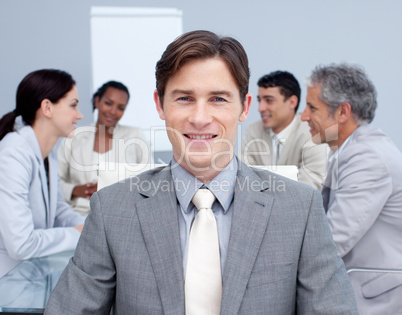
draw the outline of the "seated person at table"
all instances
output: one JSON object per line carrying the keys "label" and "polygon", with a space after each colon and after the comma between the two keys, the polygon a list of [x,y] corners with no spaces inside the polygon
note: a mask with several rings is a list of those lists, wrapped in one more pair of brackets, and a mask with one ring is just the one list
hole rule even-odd
{"label": "seated person at table", "polygon": [[291,73],[284,71],[275,71],[261,77],[258,82],[258,109],[261,119],[249,125],[242,143],[242,160],[249,165],[294,165],[298,167],[298,180],[321,191],[321,184],[324,179],[328,145],[315,145],[311,140],[308,124],[302,121],[297,111],[299,106],[301,90],[298,81]]}
{"label": "seated person at table", "polygon": [[[332,151],[328,163],[328,173],[322,189],[323,203],[338,252],[343,259],[346,268],[370,268],[401,269],[402,265],[402,154],[388,136],[378,129],[370,125],[375,116],[377,105],[377,93],[374,85],[362,68],[356,65],[342,64],[316,66],[308,80],[307,105],[302,115],[302,119],[309,123],[314,143],[327,143]],[[355,293],[360,314],[402,314],[402,275],[390,273],[353,272],[349,274]]]}
{"label": "seated person at table", "polygon": [[95,126],[78,127],[74,137],[65,139],[60,146],[58,153],[60,178],[62,190],[65,198],[72,206],[74,210],[86,216],[90,210],[89,199],[97,189],[97,171],[99,162],[144,163],[148,163],[148,146],[142,131],[138,128],[118,124],[124,113],[129,100],[129,92],[126,86],[119,82],[109,81],[101,86],[93,96],[93,110],[98,109],[98,118]]}
{"label": "seated person at table", "polygon": [[[60,191],[56,153],[51,151],[60,137],[67,137],[74,131],[77,121],[81,119],[82,115],[78,109],[78,93],[73,79],[70,74],[59,70],[38,70],[27,75],[18,86],[15,110],[3,116],[0,121],[0,258],[0,278],[22,260],[50,255],[64,251],[75,249],[85,218],[72,210],[65,201]],[[18,116],[22,116],[22,124],[15,123]]]}

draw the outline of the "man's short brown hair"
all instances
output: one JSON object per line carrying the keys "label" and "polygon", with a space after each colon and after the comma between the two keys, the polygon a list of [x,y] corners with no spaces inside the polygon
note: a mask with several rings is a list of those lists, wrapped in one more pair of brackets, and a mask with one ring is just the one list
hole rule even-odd
{"label": "man's short brown hair", "polygon": [[241,99],[244,100],[248,91],[250,74],[247,55],[242,45],[236,39],[229,37],[218,37],[215,33],[207,31],[200,30],[186,33],[177,38],[175,41],[168,45],[160,60],[156,64],[156,87],[162,106],[167,81],[184,65],[190,61],[200,59],[200,60],[218,57],[225,62],[228,67],[239,90]]}

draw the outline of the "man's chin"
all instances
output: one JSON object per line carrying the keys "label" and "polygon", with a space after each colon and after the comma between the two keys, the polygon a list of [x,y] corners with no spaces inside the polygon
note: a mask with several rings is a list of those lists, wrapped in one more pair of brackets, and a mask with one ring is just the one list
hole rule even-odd
{"label": "man's chin", "polygon": [[313,143],[316,144],[320,144],[322,143],[320,135],[320,133],[316,133],[315,135],[312,135],[312,139],[311,137]]}
{"label": "man's chin", "polygon": [[197,173],[201,172],[208,171],[213,167],[211,161],[211,157],[193,156],[187,156],[185,157],[184,157],[183,161],[186,165],[187,168],[190,173]]}
{"label": "man's chin", "polygon": [[264,130],[265,129],[272,128],[272,124],[270,123],[266,123],[262,122]]}

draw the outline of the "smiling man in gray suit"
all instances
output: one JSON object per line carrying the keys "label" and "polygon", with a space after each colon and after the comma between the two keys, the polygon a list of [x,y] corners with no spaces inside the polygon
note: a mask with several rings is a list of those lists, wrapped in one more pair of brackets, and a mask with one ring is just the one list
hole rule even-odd
{"label": "smiling man in gray suit", "polygon": [[[115,314],[280,314],[357,314],[353,292],[342,261],[336,252],[318,191],[306,185],[280,177],[269,172],[251,169],[234,157],[234,145],[238,123],[247,119],[252,96],[248,93],[249,72],[247,55],[239,42],[229,37],[220,37],[208,31],[195,31],[184,34],[169,45],[156,66],[157,89],[154,95],[157,110],[161,119],[165,120],[169,138],[173,148],[173,158],[169,166],[148,171],[123,183],[117,183],[94,194],[91,200],[91,210],[74,257],[69,263],[49,301],[46,314],[108,314],[112,306]],[[196,209],[191,200],[200,187],[210,190],[216,197],[209,220],[216,222],[219,239],[215,237],[220,275],[215,284],[221,287],[217,308],[208,311],[210,300],[202,296],[203,304],[191,304],[187,294],[187,258],[196,248],[191,246],[192,230],[198,228]],[[201,276],[199,289],[207,282],[207,276]]]}
{"label": "smiling man in gray suit", "polygon": [[[328,174],[322,192],[324,204],[332,233],[339,254],[343,259],[346,267],[402,269],[402,155],[393,143],[382,131],[370,127],[369,123],[373,120],[377,104],[375,87],[361,68],[345,64],[333,64],[328,66],[318,66],[311,74],[308,85],[307,106],[301,118],[310,124],[313,140],[317,143],[328,143],[333,153],[329,159]],[[350,274],[358,305],[361,314],[402,314],[402,276],[390,273],[355,272]]]}

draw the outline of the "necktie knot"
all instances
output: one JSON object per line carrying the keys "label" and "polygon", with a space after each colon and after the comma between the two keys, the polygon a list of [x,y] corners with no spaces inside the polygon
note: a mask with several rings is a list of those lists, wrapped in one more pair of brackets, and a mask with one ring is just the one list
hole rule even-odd
{"label": "necktie knot", "polygon": [[216,198],[214,194],[208,189],[199,189],[195,194],[192,200],[193,204],[195,205],[198,210],[205,209],[211,209],[214,202]]}

